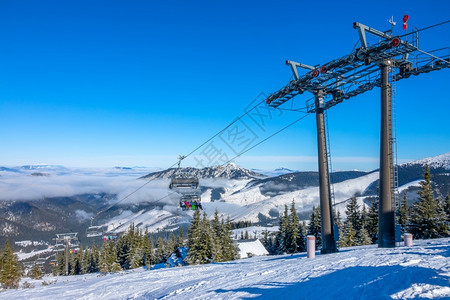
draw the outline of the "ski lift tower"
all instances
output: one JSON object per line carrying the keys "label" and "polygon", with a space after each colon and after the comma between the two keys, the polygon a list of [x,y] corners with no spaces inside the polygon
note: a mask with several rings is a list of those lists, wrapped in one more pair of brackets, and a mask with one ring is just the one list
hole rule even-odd
{"label": "ski lift tower", "polygon": [[[377,87],[381,87],[381,127],[380,150],[380,192],[378,245],[383,248],[390,247],[395,247],[395,214],[393,146],[394,141],[392,133],[392,83],[412,76],[439,70],[450,67],[450,47],[442,48],[426,52],[419,48],[419,30],[399,36],[393,35],[393,28],[389,31],[383,32],[357,22],[352,25],[359,32],[360,46],[347,55],[320,65],[312,66],[288,60],[286,64],[290,66],[294,76],[293,80],[287,85],[269,96],[265,101],[269,106],[276,108],[306,91],[314,95],[314,101],[306,103],[307,113],[316,113],[320,190],[322,253],[332,253],[337,251],[336,240],[334,233],[329,170],[324,115],[324,111],[344,101]],[[367,42],[369,35],[377,41],[371,45]],[[409,17],[405,15],[403,29],[407,28],[406,23]],[[307,71],[303,75],[299,75],[299,70]]]}
{"label": "ski lift tower", "polygon": [[69,258],[68,260],[69,251],[70,247],[79,245],[78,244],[78,232],[75,232],[71,233],[64,233],[56,234],[56,244],[63,242],[64,242],[65,246],[65,274],[67,277],[68,273],[68,264]]}

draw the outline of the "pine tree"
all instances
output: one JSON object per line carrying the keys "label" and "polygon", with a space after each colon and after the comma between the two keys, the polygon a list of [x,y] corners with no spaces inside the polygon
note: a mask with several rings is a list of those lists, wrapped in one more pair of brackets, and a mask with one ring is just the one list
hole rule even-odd
{"label": "pine tree", "polygon": [[86,274],[89,273],[89,263],[90,251],[92,251],[88,248],[86,248],[83,252],[82,260],[81,271],[82,274]]}
{"label": "pine tree", "polygon": [[154,259],[153,258],[153,243],[151,238],[149,235],[148,228],[146,228],[144,235],[143,257],[144,265],[146,265],[149,269],[152,264]]}
{"label": "pine tree", "polygon": [[306,250],[306,222],[304,221],[300,223],[299,224],[298,234],[299,232],[297,239],[297,251],[300,252],[305,252]]}
{"label": "pine tree", "polygon": [[130,268],[131,248],[132,239],[131,238],[132,230],[134,234],[134,226],[135,225],[131,224],[128,232],[119,236],[116,246],[117,250],[117,261],[121,267],[121,268],[125,269],[129,269]]}
{"label": "pine tree", "polygon": [[318,249],[321,244],[321,223],[320,210],[320,206],[317,207],[317,208],[313,206],[313,208],[310,217],[310,222],[308,228],[308,235],[314,235],[316,239],[316,249]]}
{"label": "pine tree", "polygon": [[404,191],[402,200],[401,201],[399,205],[399,219],[398,219],[400,227],[401,227],[401,231],[404,233],[406,232],[408,223],[409,223],[409,206],[408,208],[407,202],[406,191]]}
{"label": "pine tree", "polygon": [[177,240],[173,232],[170,232],[169,236],[168,247],[168,251],[172,253],[172,252],[176,251],[177,247]]}
{"label": "pine tree", "polygon": [[201,216],[199,210],[195,210],[193,215],[193,219],[189,228],[188,229],[188,244],[187,242],[188,250],[188,255],[186,259],[189,264],[200,264],[199,260],[201,245],[200,246],[201,240]]}
{"label": "pine tree", "polygon": [[447,223],[450,223],[450,194],[448,194],[446,198],[444,200],[444,205],[443,203],[444,210],[446,214],[447,218]]}
{"label": "pine tree", "polygon": [[270,254],[271,252],[271,242],[269,237],[269,233],[267,229],[265,230],[264,230],[262,234],[262,239],[261,237],[260,241],[262,244]]}
{"label": "pine tree", "polygon": [[163,239],[160,237],[158,237],[156,244],[156,249],[154,255],[155,264],[164,263],[166,262],[167,256],[166,258],[167,248],[167,242]]}
{"label": "pine tree", "polygon": [[364,205],[363,203],[361,212],[360,217],[361,228],[367,226],[368,217],[368,213],[366,207],[365,203]]}
{"label": "pine tree", "polygon": [[284,208],[284,212],[279,221],[279,229],[275,238],[277,247],[275,250],[277,254],[281,254],[286,252],[287,250],[288,235],[290,234],[288,233],[289,227],[289,218],[288,207],[285,203]]}
{"label": "pine tree", "polygon": [[31,270],[29,274],[29,277],[33,279],[38,280],[42,278],[43,277],[43,273],[40,266],[37,264],[35,264]]}
{"label": "pine tree", "polygon": [[130,253],[129,258],[130,256],[130,268],[136,268],[140,267],[144,265],[144,239],[142,231],[140,228],[135,228],[132,235],[129,237],[131,241]]}
{"label": "pine tree", "polygon": [[335,215],[334,221],[334,225],[337,227],[338,231],[338,239],[336,242],[338,247],[341,247],[343,242],[344,234],[344,225],[341,220],[341,218],[340,211],[335,211],[334,215]]}
{"label": "pine tree", "polygon": [[13,250],[10,245],[9,240],[6,240],[3,248],[0,253],[0,281],[2,288],[7,289],[18,288],[20,279],[22,275],[22,271],[18,259],[17,255],[15,255]]}
{"label": "pine tree", "polygon": [[354,246],[358,244],[357,240],[356,233],[353,227],[353,222],[346,222],[345,229],[345,231],[342,243],[341,244],[342,247],[347,247]]}
{"label": "pine tree", "polygon": [[138,268],[142,266],[143,266],[144,252],[142,248],[138,247],[133,247],[130,256],[130,268],[135,269],[133,268]]}
{"label": "pine tree", "polygon": [[288,220],[288,224],[286,230],[286,252],[289,253],[295,253],[300,252],[299,249],[298,243],[299,233],[299,220],[295,207],[295,203],[293,199],[292,202],[290,210],[290,214]]}
{"label": "pine tree", "polygon": [[358,203],[356,197],[351,197],[350,201],[347,203],[346,208],[347,221],[345,222],[351,222],[352,226],[355,231],[355,232],[359,232],[361,229],[362,225],[361,216]]}
{"label": "pine tree", "polygon": [[372,241],[368,233],[368,232],[364,226],[361,229],[358,240],[357,244],[360,245],[368,245],[372,244]]}
{"label": "pine tree", "polygon": [[231,223],[229,217],[228,217],[226,222],[224,222],[222,218],[221,224],[220,241],[222,249],[222,261],[227,261],[234,260],[238,258],[238,250],[233,241],[231,237],[232,235],[231,227]]}
{"label": "pine tree", "polygon": [[179,247],[184,247],[184,232],[182,226],[180,229],[179,235],[177,241],[178,248]]}
{"label": "pine tree", "polygon": [[222,228],[219,217],[217,208],[215,211],[213,220],[211,222],[211,227],[213,235],[213,237],[214,243],[213,241],[214,248],[213,253],[214,261],[219,262],[224,261],[223,252],[223,246],[222,241],[223,237]]}
{"label": "pine tree", "polygon": [[244,239],[247,239],[245,240],[249,239],[249,235],[247,230],[246,230],[244,235]]}
{"label": "pine tree", "polygon": [[104,273],[115,272],[122,270],[122,269],[119,262],[118,261],[116,245],[114,241],[105,241],[102,246],[101,253],[100,251],[99,268],[100,272]]}
{"label": "pine tree", "polygon": [[209,263],[213,261],[214,247],[214,243],[212,230],[211,230],[209,221],[208,221],[206,212],[204,212],[203,217],[201,223],[201,236],[200,234],[201,241],[201,245],[199,258],[199,262],[200,264],[204,264]]}
{"label": "pine tree", "polygon": [[64,271],[65,265],[65,256],[64,252],[56,254],[56,258],[57,262],[55,267],[53,273],[55,276],[65,275],[65,269]]}
{"label": "pine tree", "polygon": [[377,242],[378,230],[378,220],[379,216],[378,207],[378,199],[376,199],[372,204],[369,209],[367,216],[366,224],[365,228],[367,231],[370,238],[371,238],[372,244]]}
{"label": "pine tree", "polygon": [[91,250],[89,254],[89,260],[88,273],[92,273],[99,272],[99,268],[100,252],[97,246],[93,243]]}
{"label": "pine tree", "polygon": [[77,275],[81,274],[82,270],[82,260],[83,250],[81,246],[79,250],[77,253],[72,253],[71,256],[71,263],[70,274],[73,275]]}
{"label": "pine tree", "polygon": [[448,232],[447,217],[443,207],[439,200],[434,198],[431,180],[431,176],[428,165],[425,169],[423,181],[420,182],[420,189],[418,193],[421,199],[413,205],[411,212],[410,230],[415,238],[422,238],[426,239],[444,237],[448,236]]}

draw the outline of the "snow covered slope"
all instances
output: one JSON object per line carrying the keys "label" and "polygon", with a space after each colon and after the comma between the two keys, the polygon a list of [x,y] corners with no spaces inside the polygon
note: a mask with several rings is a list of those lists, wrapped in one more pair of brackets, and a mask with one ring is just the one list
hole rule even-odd
{"label": "snow covered slope", "polygon": [[[443,239],[416,241],[413,247],[402,247],[385,249],[369,246],[343,248],[340,253],[321,255],[317,254],[315,259],[307,259],[304,254],[256,257],[223,263],[163,269],[148,271],[141,269],[100,276],[95,274],[61,277],[46,276],[41,280],[22,279],[36,286],[34,288],[0,291],[0,299],[178,299],[245,299],[249,298],[268,299],[413,299],[421,298],[436,299],[450,299],[450,238]],[[41,281],[46,281],[49,285],[43,286]]]}

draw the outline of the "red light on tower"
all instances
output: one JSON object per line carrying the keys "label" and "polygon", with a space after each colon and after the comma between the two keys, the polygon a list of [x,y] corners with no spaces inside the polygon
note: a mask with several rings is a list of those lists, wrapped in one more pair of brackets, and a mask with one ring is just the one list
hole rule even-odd
{"label": "red light on tower", "polygon": [[326,66],[322,66],[320,69],[321,74],[322,73],[326,73],[327,71],[327,67]]}
{"label": "red light on tower", "polygon": [[268,104],[272,103],[271,102],[271,101],[268,97],[266,100],[267,105]]}
{"label": "red light on tower", "polygon": [[399,38],[395,38],[391,40],[390,45],[393,47],[397,47],[399,45],[400,41],[400,40]]}
{"label": "red light on tower", "polygon": [[409,19],[409,15],[404,15],[403,20],[403,30],[406,30],[408,27],[407,22]]}
{"label": "red light on tower", "polygon": [[313,69],[312,75],[313,77],[317,77],[319,74],[319,72],[316,68],[314,71]]}

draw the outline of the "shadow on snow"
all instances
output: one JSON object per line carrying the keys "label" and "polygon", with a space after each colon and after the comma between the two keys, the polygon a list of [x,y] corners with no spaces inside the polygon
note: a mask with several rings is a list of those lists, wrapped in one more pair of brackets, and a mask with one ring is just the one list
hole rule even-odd
{"label": "shadow on snow", "polygon": [[359,266],[336,271],[332,273],[318,277],[305,279],[305,281],[293,283],[273,282],[268,282],[260,284],[256,283],[252,286],[229,290],[221,289],[214,290],[217,294],[230,293],[248,293],[248,297],[242,296],[239,298],[246,299],[254,298],[263,299],[272,299],[276,297],[285,297],[289,299],[304,299],[308,298],[315,299],[391,299],[390,295],[392,295],[408,288],[413,284],[429,284],[444,287],[449,286],[450,282],[448,278],[431,269],[414,266],[395,266],[361,267]]}

